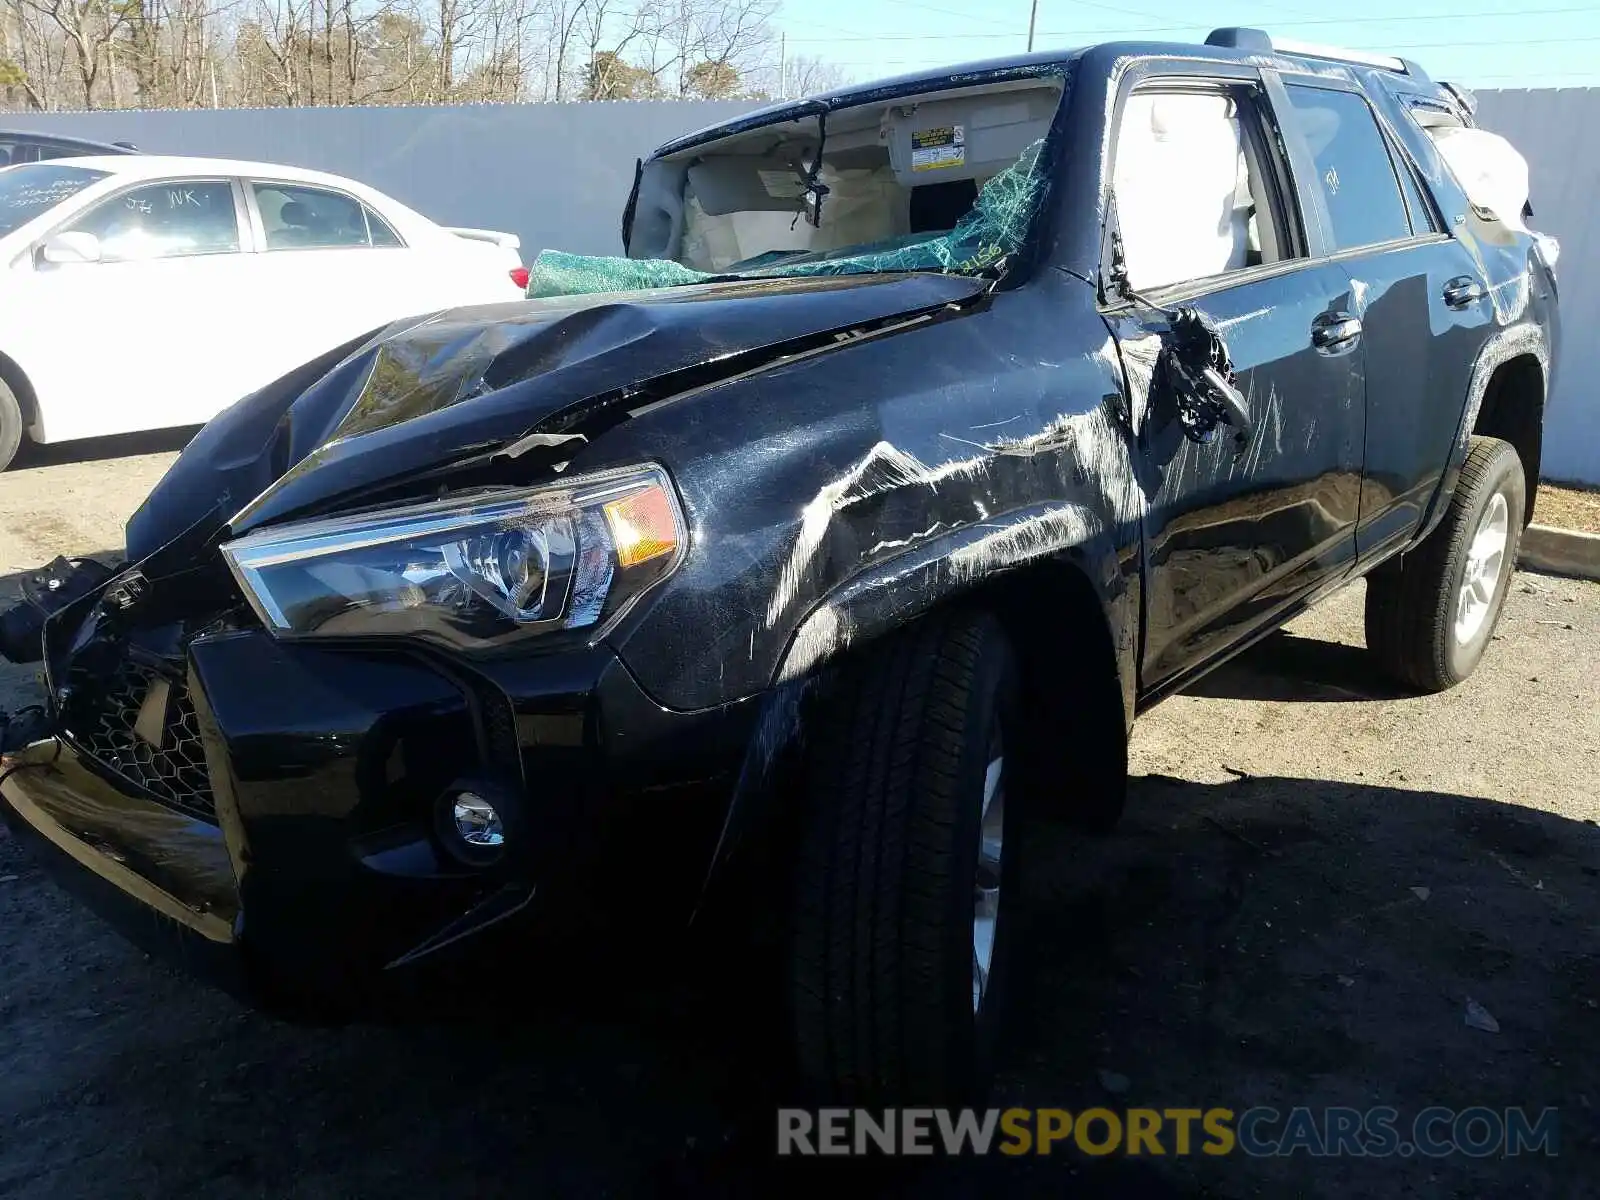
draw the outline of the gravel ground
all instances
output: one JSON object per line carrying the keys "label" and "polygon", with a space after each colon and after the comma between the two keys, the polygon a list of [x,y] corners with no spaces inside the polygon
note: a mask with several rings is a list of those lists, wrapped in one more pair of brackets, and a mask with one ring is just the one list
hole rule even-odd
{"label": "gravel ground", "polygon": [[1541,484],[1535,516],[1538,523],[1589,533],[1600,533],[1600,489]]}
{"label": "gravel ground", "polygon": [[[1392,1105],[1407,1118],[1428,1105],[1560,1108],[1559,1158],[1084,1158],[969,1161],[871,1176],[883,1190],[918,1197],[974,1194],[1216,1196],[1574,1196],[1592,1192],[1597,1159],[1600,848],[1600,586],[1520,574],[1491,656],[1470,683],[1442,697],[1399,698],[1375,679],[1360,647],[1361,587],[1354,587],[1139,722],[1129,817],[1114,837],[1084,841],[1047,827],[1028,837],[1022,914],[1030,951],[1000,1085],[1002,1103],[1176,1107]],[[740,995],[737,971],[663,982],[617,974],[573,1004],[464,1023],[304,1030],[257,1016],[137,953],[61,894],[0,834],[0,1197],[581,1195],[800,1193],[839,1184],[838,1169],[773,1169],[766,1159],[774,1093],[749,1021],[760,1000]],[[52,460],[0,475],[0,564],[15,572],[56,554],[114,549],[124,517],[172,457],[145,442],[117,442],[115,461]],[[27,670],[0,676],[0,697],[14,703],[32,684]],[[1469,998],[1498,1018],[1498,1034],[1466,1024]],[[539,962],[560,984],[569,963]]]}

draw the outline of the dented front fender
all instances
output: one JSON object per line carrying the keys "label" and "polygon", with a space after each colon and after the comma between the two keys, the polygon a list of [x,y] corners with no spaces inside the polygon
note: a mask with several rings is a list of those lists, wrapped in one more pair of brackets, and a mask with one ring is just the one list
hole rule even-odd
{"label": "dented front fender", "polygon": [[684,499],[693,544],[680,572],[613,637],[619,653],[648,692],[666,707],[694,710],[800,678],[845,647],[1015,568],[1052,557],[1072,558],[1102,593],[1131,697],[1138,604],[1138,546],[1146,496],[1137,471],[1117,356],[1087,284],[1049,269],[979,308],[788,364],[645,410],[574,460],[575,469],[649,457],[667,464]]}

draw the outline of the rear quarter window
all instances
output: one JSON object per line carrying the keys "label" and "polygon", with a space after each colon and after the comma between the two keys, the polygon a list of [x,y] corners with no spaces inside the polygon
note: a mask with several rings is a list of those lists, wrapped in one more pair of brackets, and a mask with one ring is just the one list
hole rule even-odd
{"label": "rear quarter window", "polygon": [[1323,194],[1331,227],[1329,233],[1337,250],[1345,250],[1407,238],[1413,235],[1406,204],[1384,136],[1366,100],[1355,93],[1293,84],[1285,87],[1316,169],[1315,185]]}

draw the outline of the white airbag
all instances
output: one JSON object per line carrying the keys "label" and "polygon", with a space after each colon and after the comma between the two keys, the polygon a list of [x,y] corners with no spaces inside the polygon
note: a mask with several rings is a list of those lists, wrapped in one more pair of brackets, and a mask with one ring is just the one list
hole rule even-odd
{"label": "white airbag", "polygon": [[1135,94],[1126,102],[1117,144],[1113,181],[1119,222],[1130,285],[1147,288],[1219,274],[1246,265],[1248,204],[1241,130],[1231,99],[1216,95]]}
{"label": "white airbag", "polygon": [[1529,169],[1526,159],[1508,140],[1487,130],[1457,126],[1438,126],[1427,129],[1448,166],[1475,207],[1488,213],[1508,228],[1525,232],[1523,212],[1530,196]]}

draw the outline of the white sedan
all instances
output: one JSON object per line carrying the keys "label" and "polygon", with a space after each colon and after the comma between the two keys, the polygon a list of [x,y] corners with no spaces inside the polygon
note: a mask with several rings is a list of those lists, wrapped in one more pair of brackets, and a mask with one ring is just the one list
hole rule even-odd
{"label": "white sedan", "polygon": [[333,175],[268,164],[194,158],[127,155],[55,160],[0,169],[0,262],[10,269],[0,289],[0,470],[10,463],[24,434],[41,443],[205,422],[234,401],[322,353],[393,320],[446,307],[516,300],[527,283],[514,234],[442,227],[371,188]]}

